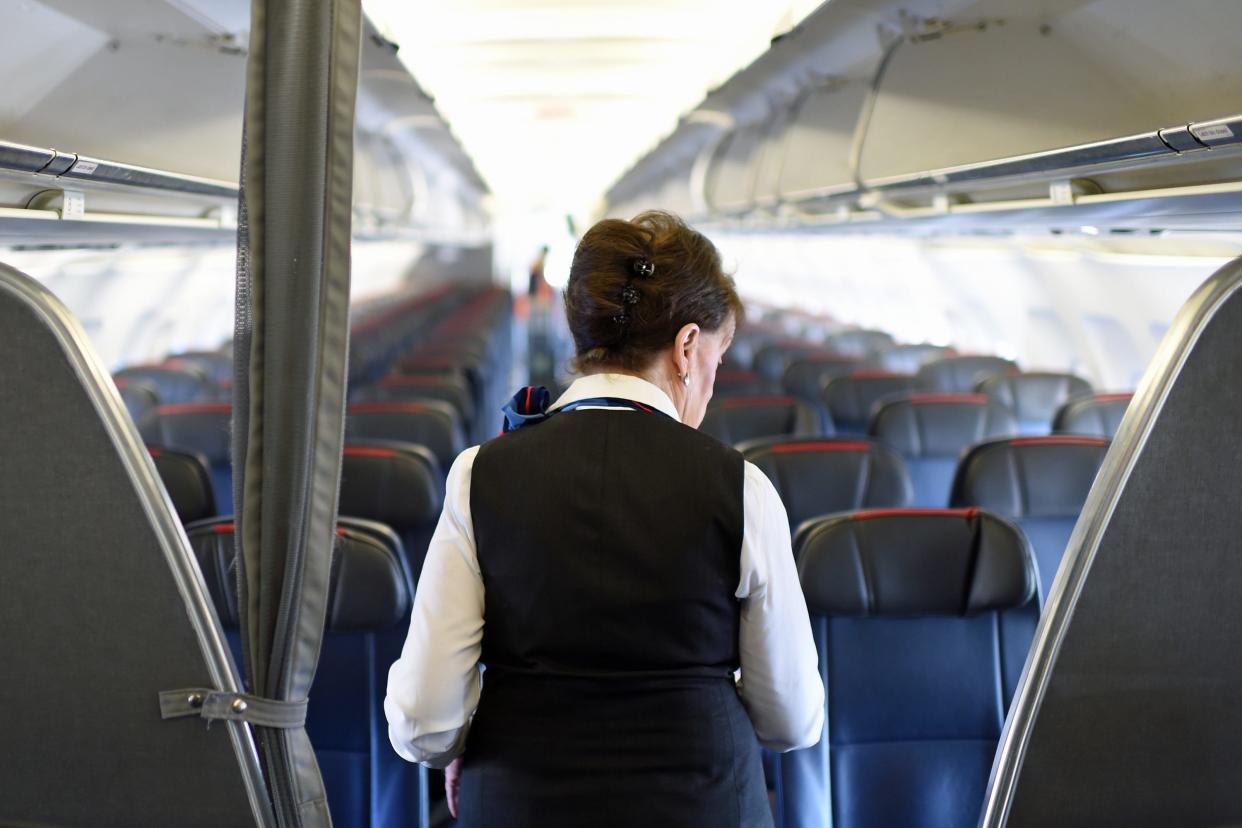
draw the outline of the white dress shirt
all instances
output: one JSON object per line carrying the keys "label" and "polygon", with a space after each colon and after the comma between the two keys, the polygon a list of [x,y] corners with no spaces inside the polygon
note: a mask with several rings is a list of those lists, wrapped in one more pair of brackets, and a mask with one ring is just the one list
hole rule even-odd
{"label": "white dress shirt", "polygon": [[[480,698],[485,591],[477,558],[470,507],[471,472],[479,447],[471,447],[458,456],[448,475],[444,509],[429,547],[417,589],[409,631],[400,657],[390,669],[384,708],[394,749],[405,759],[441,768],[462,752],[469,725]],[[757,467],[747,461],[744,479],[744,530],[740,558],[740,579],[735,594],[740,603],[740,695],[762,745],[782,751],[811,746],[819,740],[823,726],[824,693],[806,607],[794,563],[786,511],[773,485]],[[596,374],[576,380],[551,409],[590,397],[615,397],[640,402],[678,419],[676,408],[662,390],[640,378],[618,374]],[[617,416],[637,415],[632,409],[616,407]]]}

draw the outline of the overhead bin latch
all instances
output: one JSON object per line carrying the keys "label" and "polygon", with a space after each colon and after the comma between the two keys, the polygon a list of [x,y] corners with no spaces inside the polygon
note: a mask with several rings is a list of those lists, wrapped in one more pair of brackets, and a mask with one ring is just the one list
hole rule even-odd
{"label": "overhead bin latch", "polygon": [[85,218],[85,195],[83,191],[66,189],[50,189],[38,192],[30,198],[26,205],[26,209],[41,210],[52,210],[57,212],[62,220],[80,220]]}
{"label": "overhead bin latch", "polygon": [[1078,197],[1088,195],[1097,195],[1102,193],[1103,189],[1095,181],[1085,178],[1073,178],[1052,181],[1049,186],[1049,197],[1054,204],[1060,206],[1076,204]]}

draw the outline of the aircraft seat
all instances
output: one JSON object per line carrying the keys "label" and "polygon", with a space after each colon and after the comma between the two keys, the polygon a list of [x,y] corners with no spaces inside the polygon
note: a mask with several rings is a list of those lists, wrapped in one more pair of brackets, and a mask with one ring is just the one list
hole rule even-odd
{"label": "aircraft seat", "polygon": [[469,432],[476,421],[475,401],[470,388],[464,377],[444,374],[391,374],[381,378],[373,384],[357,389],[356,402],[417,402],[428,399],[444,402],[452,406]]}
{"label": "aircraft seat", "polygon": [[[411,810],[399,815],[386,810],[384,800],[402,791],[391,791],[381,781],[387,771],[408,768],[418,789],[418,771],[391,752],[382,707],[388,668],[396,652],[380,652],[379,640],[392,631],[400,631],[412,608],[412,586],[398,538],[380,524],[342,519],[337,528],[338,541],[333,558],[323,646],[309,698],[306,727],[323,777],[333,824],[347,828],[377,828],[402,825],[420,825],[418,800],[422,793],[416,790]],[[241,661],[235,563],[234,523],[231,517],[193,523],[186,529],[211,597],[237,657]]]}
{"label": "aircraft seat", "polygon": [[1069,400],[1057,412],[1053,421],[1053,432],[1059,433],[1106,437],[1112,439],[1116,433],[1133,397],[1132,391],[1122,393],[1100,393],[1087,397]]}
{"label": "aircraft seat", "polygon": [[1109,446],[1109,440],[1096,437],[1058,435],[994,440],[974,446],[962,458],[954,480],[951,503],[955,507],[978,507],[987,509],[1014,521],[1029,539],[1038,564],[1042,596],[1047,596],[1069,539]]}
{"label": "aircraft seat", "polygon": [[923,344],[899,344],[879,354],[874,358],[875,364],[882,369],[895,372],[915,374],[925,364],[946,357],[956,355],[951,347]]}
{"label": "aircraft seat", "polygon": [[378,440],[412,443],[426,447],[434,456],[444,476],[457,456],[467,445],[462,423],[455,410],[449,404],[433,400],[424,400],[419,402],[370,402],[353,404],[347,409],[346,428],[347,442]]}
{"label": "aircraft seat", "polygon": [[854,371],[847,375],[830,379],[823,389],[822,400],[832,418],[838,434],[854,434],[862,436],[869,434],[869,425],[877,403],[887,397],[915,392],[918,388],[914,374],[875,370],[863,369]]}
{"label": "aircraft seat", "polygon": [[992,760],[1038,619],[1035,569],[1027,542],[1015,525],[987,512],[972,510],[883,510],[830,516],[816,522],[803,534],[797,558],[826,690],[826,729],[819,745],[781,756],[782,804],[786,828],[958,828],[975,824],[982,805]]}
{"label": "aircraft seat", "polygon": [[444,499],[444,475],[434,455],[423,446],[387,441],[353,441],[344,446],[338,511],[343,514],[376,521],[389,527],[399,535],[407,567],[416,586],[430,539],[440,514]]}
{"label": "aircraft seat", "polygon": [[170,507],[153,463],[103,365],[76,319],[42,284],[0,264],[0,503],[0,658],[6,678],[0,686],[0,825],[155,825],[167,827],[255,825],[270,809],[248,723],[161,716],[161,693],[188,688],[210,688],[233,694],[242,688],[179,521]]}
{"label": "aircraft seat", "polygon": [[114,381],[118,380],[144,382],[153,387],[158,395],[160,403],[164,405],[211,401],[217,398],[218,390],[203,371],[189,365],[174,366],[166,365],[134,365],[118,371],[114,375]]}
{"label": "aircraft seat", "polygon": [[862,363],[858,357],[830,352],[822,352],[801,355],[791,359],[782,376],[781,383],[785,393],[819,404],[825,384],[835,377],[844,376],[861,367]]}
{"label": "aircraft seat", "polygon": [[114,382],[127,411],[134,422],[140,430],[147,426],[154,415],[160,404],[159,396],[154,386],[148,382],[124,377],[115,377]]}
{"label": "aircraft seat", "polygon": [[234,364],[232,356],[223,352],[211,351],[187,351],[170,355],[162,364],[169,367],[188,367],[202,372],[212,383],[221,388],[231,385],[233,378]]}
{"label": "aircraft seat", "polygon": [[845,331],[829,336],[825,342],[826,347],[832,351],[857,358],[868,358],[876,356],[894,347],[895,341],[892,335],[886,332],[877,330],[858,329]]}
{"label": "aircraft seat", "polygon": [[1016,434],[1016,421],[1009,410],[982,394],[929,394],[917,393],[891,399],[882,403],[875,412],[870,428],[871,437],[895,449],[904,459],[913,485],[913,505],[920,507],[934,508],[947,506],[958,461],[964,449],[979,441]]}
{"label": "aircraft seat", "polygon": [[170,405],[162,405],[142,433],[145,441],[149,444],[171,448],[200,455],[207,460],[216,504],[227,512],[232,512],[231,404],[225,403],[185,403]]}
{"label": "aircraft seat", "polygon": [[975,390],[985,394],[1009,408],[1015,414],[1020,434],[1033,435],[1045,435],[1051,432],[1055,414],[1063,404],[1078,397],[1091,394],[1093,390],[1089,382],[1073,374],[1052,372],[1024,372],[1015,374],[995,375],[980,382]]}
{"label": "aircraft seat", "polygon": [[181,522],[186,524],[214,517],[218,515],[212,480],[206,458],[201,455],[159,446],[147,446],[148,450],[167,493]]}
{"label": "aircraft seat", "polygon": [[752,359],[752,369],[771,382],[779,383],[791,361],[805,355],[821,351],[823,348],[807,341],[782,339],[771,342],[756,350]]}
{"label": "aircraft seat", "polygon": [[787,511],[792,532],[810,519],[833,513],[859,509],[908,506],[912,495],[910,481],[901,457],[886,447],[868,440],[821,438],[792,438],[778,437],[749,441],[736,445],[739,451],[769,477],[780,495]]}
{"label": "aircraft seat", "polygon": [[713,392],[713,398],[722,398],[732,396],[759,395],[772,392],[774,384],[766,380],[756,372],[749,370],[721,368],[716,374]]}
{"label": "aircraft seat", "polygon": [[790,396],[778,395],[748,395],[710,401],[700,430],[731,446],[755,438],[780,436],[791,437],[830,435],[834,432],[826,413],[819,407]]}
{"label": "aircraft seat", "polygon": [[1018,371],[1018,367],[1013,361],[996,356],[978,355],[963,355],[942,358],[924,364],[919,369],[917,375],[921,389],[930,392],[957,393],[973,392],[980,382],[992,376],[1008,374]]}

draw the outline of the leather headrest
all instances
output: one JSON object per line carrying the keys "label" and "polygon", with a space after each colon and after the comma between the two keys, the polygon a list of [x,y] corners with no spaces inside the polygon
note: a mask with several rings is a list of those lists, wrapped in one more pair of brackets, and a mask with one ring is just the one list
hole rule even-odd
{"label": "leather headrest", "polygon": [[911,374],[872,370],[857,370],[846,376],[834,378],[825,386],[822,397],[835,421],[868,423],[878,402],[897,395],[908,394],[916,391],[916,378]]}
{"label": "leather headrest", "polygon": [[785,505],[792,527],[814,517],[856,509],[906,506],[912,495],[911,484],[902,459],[888,448],[865,439],[835,438],[765,438],[737,444],[736,448],[772,481]]}
{"label": "leather headrest", "polygon": [[871,423],[872,436],[890,446],[905,457],[957,457],[965,447],[990,438],[1016,434],[1017,422],[1010,410],[981,394],[953,393],[919,393],[892,397],[882,402]]}
{"label": "leather headrest", "polygon": [[906,617],[930,615],[962,616],[1023,606],[1035,596],[1036,580],[1032,555],[1026,539],[1014,525],[985,511],[971,510],[879,510],[826,517],[802,533],[798,557],[798,570],[809,610],[819,615],[857,617]]}
{"label": "leather headrest", "polygon": [[972,447],[959,463],[950,498],[951,505],[982,507],[1011,518],[1078,516],[1110,445],[1105,438],[1065,435],[995,440]]}
{"label": "leather headrest", "polygon": [[154,417],[142,432],[146,442],[171,447],[203,455],[211,465],[219,466],[231,463],[231,405],[227,403],[186,403],[160,406]]}
{"label": "leather headrest", "polygon": [[1115,435],[1134,395],[1128,391],[1123,393],[1103,393],[1069,401],[1059,409],[1054,419],[1053,430],[1058,433],[1101,436],[1112,439]]}
{"label": "leather headrest", "polygon": [[370,519],[386,524],[403,534],[437,520],[444,501],[444,481],[437,459],[427,448],[414,444],[389,441],[352,441],[344,447],[341,475],[339,510],[341,514]]}
{"label": "leather headrest", "polygon": [[1071,374],[1047,372],[993,375],[979,383],[978,391],[991,397],[1014,412],[1020,420],[1041,420],[1049,426],[1056,410],[1069,399],[1090,394],[1093,388],[1086,380]]}
{"label": "leather headrest", "polygon": [[[338,527],[332,562],[325,630],[336,633],[366,632],[387,629],[403,621],[410,611],[412,600],[408,577],[401,564],[402,553],[395,536],[365,531],[359,528],[342,525]],[[187,526],[187,533],[221,622],[225,627],[236,628],[240,622],[237,603],[234,534],[235,526],[231,518],[203,521]]]}
{"label": "leather headrest", "polygon": [[761,437],[808,435],[832,432],[826,413],[815,407],[792,396],[778,395],[745,395],[716,400],[709,405],[700,429],[729,445]]}
{"label": "leather headrest", "polygon": [[973,390],[979,382],[993,375],[1006,374],[1017,371],[1017,365],[1010,360],[995,356],[985,355],[965,355],[943,358],[929,362],[920,367],[918,374],[920,385],[928,391],[945,392],[968,392]]}
{"label": "leather headrest", "polygon": [[207,375],[199,369],[191,366],[141,365],[127,368],[117,372],[113,378],[117,380],[135,380],[147,383],[156,389],[162,404],[175,404],[207,400],[214,396],[215,390]]}
{"label": "leather headrest", "polygon": [[346,434],[348,441],[369,440],[396,441],[419,444],[431,451],[442,469],[447,470],[455,458],[466,446],[461,418],[450,404],[433,400],[423,400],[418,402],[370,402],[351,405],[347,411]]}
{"label": "leather headrest", "polygon": [[189,523],[213,517],[217,514],[212,484],[206,459],[200,455],[157,446],[148,446],[149,450],[158,473],[182,523]]}

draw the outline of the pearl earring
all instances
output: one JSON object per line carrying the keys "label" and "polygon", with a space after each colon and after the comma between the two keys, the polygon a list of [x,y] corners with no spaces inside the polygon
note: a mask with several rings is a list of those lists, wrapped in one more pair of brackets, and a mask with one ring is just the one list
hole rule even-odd
{"label": "pearl earring", "polygon": [[683,386],[689,387],[691,381],[691,377],[688,372],[682,376]]}

